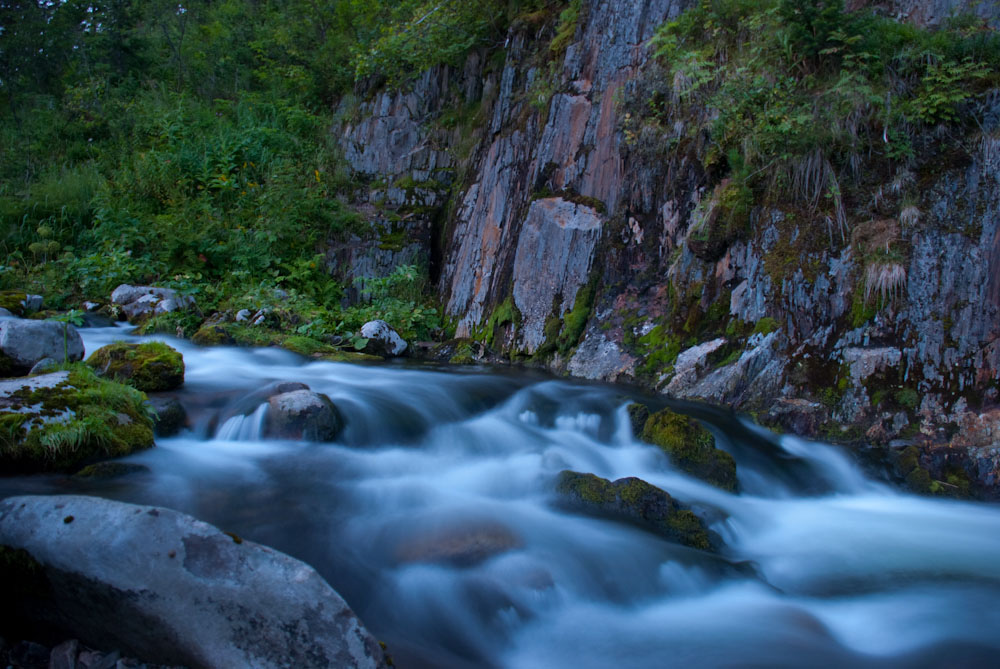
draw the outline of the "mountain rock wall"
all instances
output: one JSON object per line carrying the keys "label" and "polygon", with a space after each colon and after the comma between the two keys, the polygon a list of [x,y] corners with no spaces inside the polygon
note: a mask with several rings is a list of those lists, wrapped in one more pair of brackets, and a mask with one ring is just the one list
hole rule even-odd
{"label": "mountain rock wall", "polygon": [[[338,263],[364,276],[382,275],[398,264],[426,261],[458,339],[474,338],[509,359],[595,380],[636,381],[678,398],[703,399],[753,413],[760,420],[798,433],[885,447],[887,465],[903,477],[913,472],[897,455],[912,444],[921,450],[916,464],[938,482],[966,476],[980,491],[996,490],[1000,462],[997,420],[1000,360],[1000,92],[975,103],[981,132],[962,139],[963,150],[934,156],[917,173],[902,171],[870,194],[885,218],[838,222],[812,220],[807,212],[758,205],[750,214],[750,237],[718,238],[709,233],[727,188],[704,162],[706,137],[687,131],[696,120],[676,114],[653,126],[642,119],[653,91],[663,88],[665,72],[650,56],[649,40],[658,26],[687,9],[694,0],[584,0],[574,38],[563,53],[550,50],[554,24],[514,23],[501,50],[472,54],[464,68],[437,68],[424,74],[408,91],[375,91],[364,102],[345,101],[338,132],[347,161],[365,184],[355,196],[374,232],[338,249]],[[1000,11],[988,3],[898,1],[877,4],[883,12],[931,26],[966,8],[994,24]],[[899,241],[909,250],[898,264],[873,265],[863,254],[890,239]],[[879,279],[892,288],[874,309],[865,289]],[[915,204],[899,196],[904,187],[919,194]]]}

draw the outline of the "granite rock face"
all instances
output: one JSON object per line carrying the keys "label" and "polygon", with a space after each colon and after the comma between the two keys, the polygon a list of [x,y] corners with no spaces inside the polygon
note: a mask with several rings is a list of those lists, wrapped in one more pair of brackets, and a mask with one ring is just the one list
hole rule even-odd
{"label": "granite rock face", "polygon": [[33,496],[8,498],[0,502],[0,544],[8,551],[26,551],[19,563],[33,587],[21,587],[5,603],[4,610],[78,638],[93,647],[117,649],[148,661],[197,667],[250,666],[258,667],[317,666],[386,667],[381,647],[338,594],[310,566],[272,549],[238,538],[176,511],[79,496]]}

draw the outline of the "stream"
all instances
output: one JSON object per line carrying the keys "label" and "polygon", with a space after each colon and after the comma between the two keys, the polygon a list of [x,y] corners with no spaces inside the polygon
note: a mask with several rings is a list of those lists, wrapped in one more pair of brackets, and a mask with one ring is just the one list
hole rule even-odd
{"label": "stream", "polygon": [[[0,495],[79,493],[178,509],[248,539],[274,547],[311,564],[343,596],[401,667],[855,666],[859,667],[994,666],[1000,656],[1000,506],[912,497],[869,478],[838,448],[766,431],[725,411],[698,405],[670,405],[701,420],[737,462],[741,493],[729,494],[676,471],[660,450],[632,436],[626,406],[635,396],[633,389],[563,380],[529,372],[407,364],[361,365],[310,361],[278,349],[201,348],[174,338],[155,337],[182,351],[188,371],[179,398],[188,409],[192,428],[128,459],[151,470],[103,482],[46,475],[0,479]],[[670,543],[624,523],[567,513],[554,504],[554,479],[565,468],[611,479],[636,475],[703,513],[726,545],[718,556]],[[250,392],[274,380],[300,381],[331,397],[348,421],[337,443],[262,441],[259,437],[265,410],[229,415]],[[126,329],[81,330],[88,353],[126,333]],[[463,537],[474,537],[472,555],[439,559]],[[655,409],[667,405],[664,398],[638,397]]]}

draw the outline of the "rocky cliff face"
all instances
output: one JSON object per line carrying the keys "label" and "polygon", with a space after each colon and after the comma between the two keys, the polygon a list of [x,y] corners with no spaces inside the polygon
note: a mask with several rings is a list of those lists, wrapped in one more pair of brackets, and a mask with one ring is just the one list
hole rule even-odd
{"label": "rocky cliff face", "polygon": [[[464,69],[439,68],[426,73],[407,92],[377,91],[363,103],[342,104],[343,121],[337,128],[348,163],[367,185],[356,194],[373,232],[339,249],[338,262],[353,275],[376,276],[422,257],[428,264],[458,338],[473,338],[512,358],[591,379],[636,380],[676,397],[705,399],[755,413],[759,419],[804,434],[898,447],[916,442],[922,449],[917,460],[888,456],[903,477],[919,468],[944,485],[994,486],[1000,466],[996,413],[1000,355],[1000,92],[974,109],[982,131],[961,141],[966,150],[941,153],[921,173],[900,172],[870,193],[884,219],[815,222],[791,209],[755,207],[749,215],[750,237],[719,237],[714,217],[725,216],[726,188],[704,163],[703,139],[686,132],[691,119],[679,116],[654,126],[641,120],[652,91],[663,86],[664,71],[650,58],[648,42],[657,26],[686,10],[693,0],[586,0],[572,42],[563,54],[549,49],[554,23],[516,23],[500,51],[472,54]],[[965,7],[961,1],[932,3],[883,2],[885,12],[932,24]],[[868,251],[891,241],[908,249],[898,263],[878,265],[864,259]],[[997,21],[997,8],[969,5],[987,21]],[[870,301],[864,287],[882,286],[884,300]],[[916,203],[899,194],[918,192]]]}

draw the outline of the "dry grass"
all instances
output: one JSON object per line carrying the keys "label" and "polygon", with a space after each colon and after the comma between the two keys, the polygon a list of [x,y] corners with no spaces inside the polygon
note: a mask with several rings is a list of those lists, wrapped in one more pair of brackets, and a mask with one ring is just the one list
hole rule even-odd
{"label": "dry grass", "polygon": [[907,271],[902,264],[895,262],[882,263],[878,262],[873,262],[866,267],[864,281],[864,297],[866,305],[876,296],[881,303],[893,302],[902,295],[906,285],[907,277]]}

